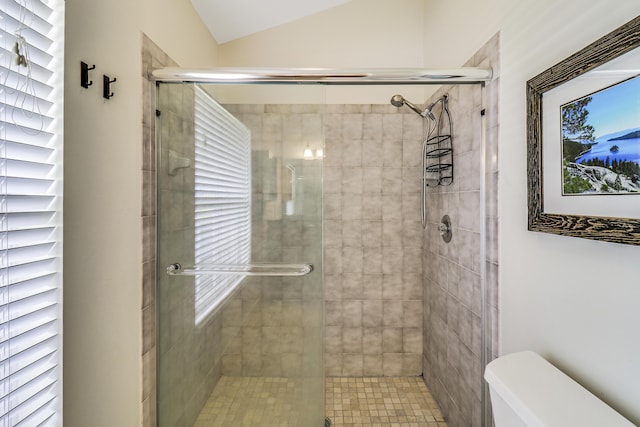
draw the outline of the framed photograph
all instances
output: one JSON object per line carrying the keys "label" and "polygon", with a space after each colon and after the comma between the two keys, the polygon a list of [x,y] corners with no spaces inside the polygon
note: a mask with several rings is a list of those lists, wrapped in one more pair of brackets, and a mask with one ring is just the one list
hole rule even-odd
{"label": "framed photograph", "polygon": [[562,182],[562,195],[640,194],[640,76],[635,76],[561,106]]}
{"label": "framed photograph", "polygon": [[640,16],[631,21],[533,78],[527,82],[528,230],[620,243],[640,245],[640,66]]}

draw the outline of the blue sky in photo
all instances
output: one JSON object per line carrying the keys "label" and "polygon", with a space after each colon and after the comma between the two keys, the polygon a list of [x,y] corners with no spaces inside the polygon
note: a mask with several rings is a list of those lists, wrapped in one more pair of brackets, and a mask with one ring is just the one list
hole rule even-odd
{"label": "blue sky in photo", "polygon": [[595,130],[594,134],[596,138],[605,135],[629,129],[640,128],[640,75],[633,78],[605,89],[592,95],[592,100],[586,107],[589,112],[587,123],[593,126]]}

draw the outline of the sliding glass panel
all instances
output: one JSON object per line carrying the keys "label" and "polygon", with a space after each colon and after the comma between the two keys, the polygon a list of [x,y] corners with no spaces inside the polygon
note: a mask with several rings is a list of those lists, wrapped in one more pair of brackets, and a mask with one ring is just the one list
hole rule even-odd
{"label": "sliding glass panel", "polygon": [[157,282],[158,350],[158,426],[324,426],[322,227],[323,87],[314,86],[159,84],[157,109],[158,195],[158,273]]}

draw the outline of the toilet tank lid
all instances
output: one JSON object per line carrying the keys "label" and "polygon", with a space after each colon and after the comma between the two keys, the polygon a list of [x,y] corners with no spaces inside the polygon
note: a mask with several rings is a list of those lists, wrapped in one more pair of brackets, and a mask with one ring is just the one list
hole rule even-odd
{"label": "toilet tank lid", "polygon": [[484,377],[494,392],[502,398],[523,420],[528,426],[563,427],[571,426],[592,427],[633,427],[635,426],[610,407],[536,353],[531,351],[524,351],[499,357],[486,366]]}

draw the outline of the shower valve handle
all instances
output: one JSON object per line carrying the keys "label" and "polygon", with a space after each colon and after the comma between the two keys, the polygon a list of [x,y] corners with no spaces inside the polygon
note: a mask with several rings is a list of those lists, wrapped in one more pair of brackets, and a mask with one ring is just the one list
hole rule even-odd
{"label": "shower valve handle", "polygon": [[441,236],[442,236],[450,232],[451,231],[451,227],[450,225],[443,222],[438,225],[438,230]]}
{"label": "shower valve handle", "polygon": [[445,242],[448,243],[451,241],[452,235],[452,229],[450,217],[448,215],[444,215],[441,220],[441,222],[437,227],[440,235]]}

